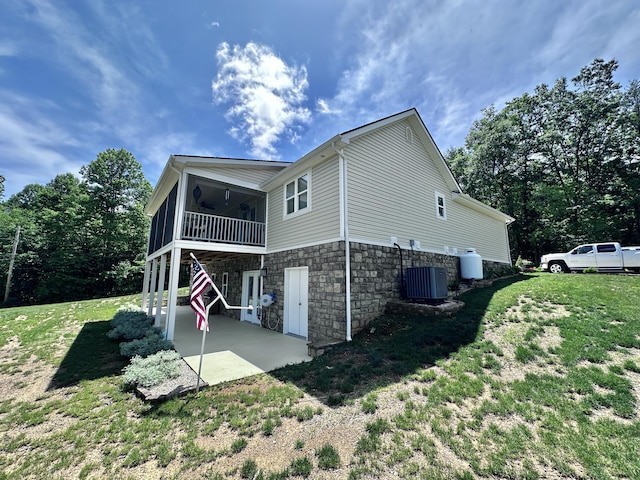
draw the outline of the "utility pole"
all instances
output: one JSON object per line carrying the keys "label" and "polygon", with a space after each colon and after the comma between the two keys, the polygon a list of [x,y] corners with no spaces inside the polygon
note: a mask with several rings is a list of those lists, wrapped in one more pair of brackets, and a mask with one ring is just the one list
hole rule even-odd
{"label": "utility pole", "polygon": [[16,231],[13,247],[12,253],[10,259],[8,272],[6,285],[5,292],[4,300],[5,304],[8,299],[10,291],[10,286],[11,280],[14,261],[17,251],[17,246],[19,241],[20,231],[21,227],[18,224]]}

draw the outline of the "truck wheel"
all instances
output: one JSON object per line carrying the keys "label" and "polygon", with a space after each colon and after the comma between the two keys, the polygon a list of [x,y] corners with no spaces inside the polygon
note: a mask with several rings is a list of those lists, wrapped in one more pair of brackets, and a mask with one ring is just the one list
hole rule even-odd
{"label": "truck wheel", "polygon": [[553,262],[549,264],[549,271],[552,273],[557,274],[566,272],[564,264],[561,262]]}

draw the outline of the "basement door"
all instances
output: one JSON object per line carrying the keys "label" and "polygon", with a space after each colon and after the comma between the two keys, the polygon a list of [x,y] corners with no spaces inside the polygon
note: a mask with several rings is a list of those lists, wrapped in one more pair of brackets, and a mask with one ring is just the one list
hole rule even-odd
{"label": "basement door", "polygon": [[259,302],[259,286],[260,280],[259,271],[243,271],[242,292],[242,301],[241,305],[245,307],[251,305],[254,307],[251,309],[241,310],[241,320],[253,323],[259,323],[257,312],[260,305]]}
{"label": "basement door", "polygon": [[285,292],[284,315],[284,333],[301,337],[307,340],[308,336],[308,267],[285,268],[285,281],[284,288]]}

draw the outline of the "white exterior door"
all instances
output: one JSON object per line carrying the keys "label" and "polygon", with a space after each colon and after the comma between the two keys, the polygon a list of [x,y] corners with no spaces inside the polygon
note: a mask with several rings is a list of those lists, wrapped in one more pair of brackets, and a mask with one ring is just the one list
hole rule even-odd
{"label": "white exterior door", "polygon": [[254,309],[241,310],[241,320],[259,324],[259,321],[257,313],[259,305],[259,284],[260,280],[259,271],[243,271],[242,294],[242,301],[241,305],[244,307],[252,305]]}
{"label": "white exterior door", "polygon": [[285,287],[284,320],[284,332],[308,339],[308,267],[285,268]]}

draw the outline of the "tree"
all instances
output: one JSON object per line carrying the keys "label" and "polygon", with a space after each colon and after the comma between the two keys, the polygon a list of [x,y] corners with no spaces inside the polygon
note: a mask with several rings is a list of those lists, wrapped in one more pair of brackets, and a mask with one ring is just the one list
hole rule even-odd
{"label": "tree", "polygon": [[[98,155],[96,159],[80,171],[87,185],[96,232],[94,238],[92,268],[102,291],[113,292],[127,285],[127,289],[139,288],[139,282],[135,283],[142,269],[141,257],[145,251],[149,220],[144,214],[144,207],[152,192],[151,184],[145,178],[141,166],[130,152],[123,150],[108,149]],[[134,272],[133,283],[125,280]]]}
{"label": "tree", "polygon": [[551,88],[546,85],[537,86],[532,94],[526,94],[509,102],[498,112],[493,106],[483,111],[482,118],[474,122],[463,147],[446,153],[452,170],[468,193],[515,217],[517,221],[510,229],[513,254],[535,259],[545,251],[568,248],[576,243],[598,240],[615,240],[640,243],[639,143],[640,133],[640,83],[633,81],[626,92],[612,79],[618,62],[596,59],[571,80],[573,89],[565,78],[559,78]]}
{"label": "tree", "polygon": [[13,239],[16,225],[22,226],[22,236],[15,262],[12,290],[15,294],[12,303],[41,303],[66,301],[139,291],[142,280],[148,225],[148,220],[142,211],[151,191],[151,186],[142,173],[141,166],[128,151],[110,149],[98,155],[97,159],[81,169],[84,178],[80,179],[69,173],[59,175],[45,185],[28,185],[20,192],[0,204],[0,238],[1,244],[0,271],[6,272],[5,251]]}

